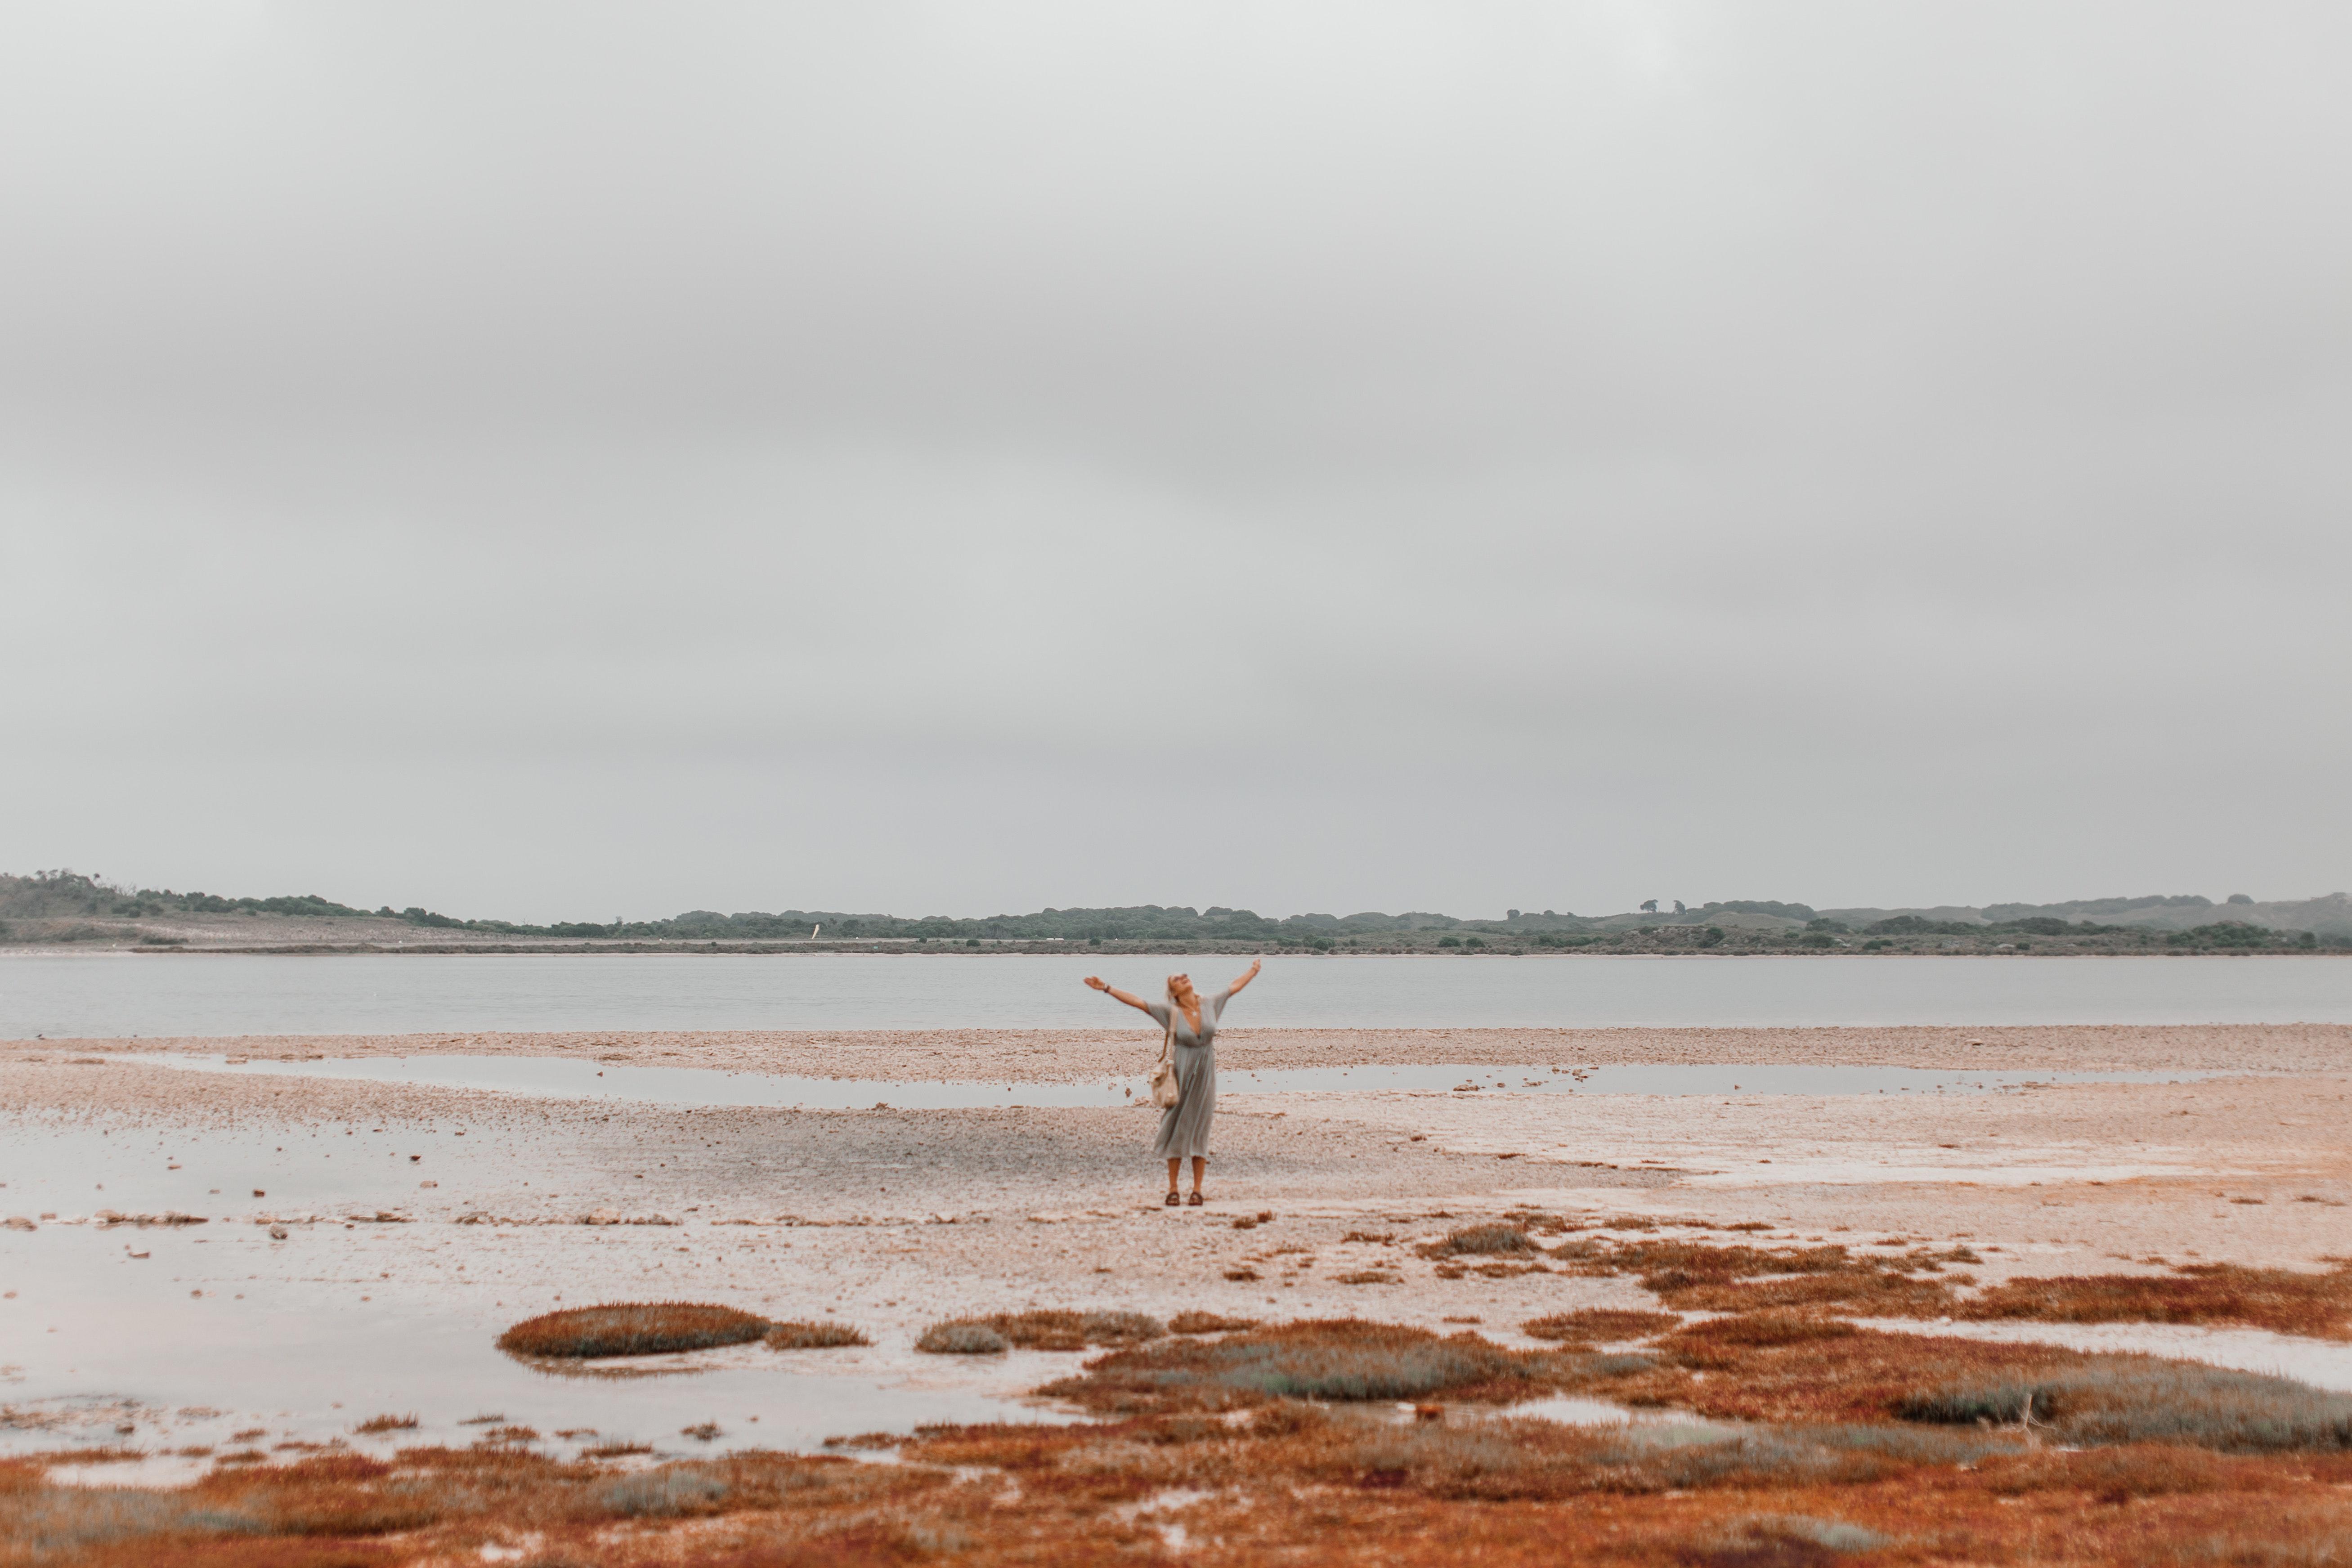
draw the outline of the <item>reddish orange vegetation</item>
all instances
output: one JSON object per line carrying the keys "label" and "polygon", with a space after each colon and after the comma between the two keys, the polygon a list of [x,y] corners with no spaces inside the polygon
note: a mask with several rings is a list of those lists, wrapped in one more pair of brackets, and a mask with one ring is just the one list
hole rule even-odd
{"label": "reddish orange vegetation", "polygon": [[1630,1403],[1674,1406],[1720,1418],[1784,1422],[1887,1420],[1906,1395],[1972,1378],[2019,1378],[2143,1358],[2099,1356],[2056,1347],[1864,1331],[1847,1322],[1787,1314],[1713,1320],[1681,1330],[1659,1342],[1665,1357],[1654,1370],[1611,1381],[1602,1392]]}
{"label": "reddish orange vegetation", "polygon": [[1523,1229],[1517,1224],[1489,1223],[1455,1229],[1444,1237],[1415,1249],[1425,1258],[1450,1258],[1459,1256],[1528,1253],[1538,1249]]}
{"label": "reddish orange vegetation", "polygon": [[1056,1351],[1075,1351],[1093,1347],[1129,1344],[1160,1338],[1168,1331],[1163,1323],[1144,1314],[1125,1311],[1040,1310],[1018,1313],[998,1314],[967,1321],[985,1324],[1018,1348]]}
{"label": "reddish orange vegetation", "polygon": [[602,1357],[661,1353],[748,1342],[761,1339],[772,1326],[764,1318],[725,1306],[677,1302],[604,1304],[551,1312],[514,1324],[499,1338],[497,1347],[512,1354],[548,1357]]}
{"label": "reddish orange vegetation", "polygon": [[[641,1469],[551,1459],[513,1443],[407,1449],[390,1462],[344,1454],[219,1469],[193,1486],[170,1490],[49,1486],[38,1463],[0,1464],[0,1568],[358,1568],[481,1561],[485,1545],[517,1550],[523,1563],[680,1568],[858,1568],[937,1559],[987,1567],[1164,1557],[1163,1523],[1182,1527],[1185,1561],[1205,1563],[1596,1564],[1760,1568],[1894,1564],[2318,1564],[2352,1553],[2352,1401],[2272,1380],[2138,1357],[1874,1332],[1811,1311],[1710,1320],[1667,1333],[1651,1356],[1509,1351],[1477,1338],[1349,1320],[1146,1342],[1098,1357],[1056,1392],[1126,1418],[1079,1426],[983,1425],[859,1442],[902,1451],[898,1466],[761,1453]],[[1584,1427],[1510,1416],[1508,1401],[1558,1387],[1678,1405],[1756,1425]],[[1440,1420],[1412,1419],[1391,1403],[1399,1387],[1443,1400]],[[2014,1394],[2032,1425],[1977,1425]],[[2133,1423],[2165,1427],[2166,1442],[2132,1440]]]}
{"label": "reddish orange vegetation", "polygon": [[1424,1329],[1347,1320],[1303,1321],[1210,1340],[1186,1338],[1120,1351],[1091,1362],[1083,1374],[1050,1384],[1040,1392],[1100,1413],[1141,1414],[1243,1409],[1286,1398],[1396,1401],[1440,1394],[1459,1401],[1500,1404],[1590,1382],[1601,1370],[1650,1365],[1639,1358],[1597,1356],[1563,1351],[1514,1352],[1467,1332],[1443,1338]]}
{"label": "reddish orange vegetation", "polygon": [[2019,1279],[1990,1289],[1952,1310],[1951,1316],[1979,1320],[2017,1318],[2074,1322],[2144,1321],[2170,1323],[2238,1325],[2337,1340],[2352,1339],[2352,1265],[2340,1265],[2323,1274],[2210,1264],[2181,1266],[2176,1277],[2102,1276]]}
{"label": "reddish orange vegetation", "polygon": [[[1714,1447],[1630,1442],[1626,1434],[1478,1420],[1400,1426],[1285,1402],[1242,1422],[1183,1415],[1081,1427],[988,1426],[940,1430],[905,1445],[899,1467],[758,1455],[628,1474],[528,1457],[418,1450],[388,1466],[316,1460],[154,1495],[194,1513],[249,1521],[235,1535],[191,1528],[112,1532],[84,1491],[0,1479],[0,1562],[32,1563],[17,1526],[42,1507],[54,1529],[78,1506],[95,1537],[38,1560],[90,1568],[328,1568],[479,1560],[482,1545],[522,1544],[526,1562],[745,1568],[908,1563],[942,1555],[971,1564],[1088,1563],[1124,1553],[1160,1556],[1160,1519],[1184,1526],[1188,1562],[1457,1564],[1738,1564],[2320,1563],[2352,1542],[2352,1462],[2337,1457],[2236,1460],[2153,1445],[2070,1455],[2002,1437],[1956,1435],[1911,1449],[1846,1446],[1841,1428],[1803,1429]],[[1162,1516],[1135,1509],[1177,1488],[1210,1495]]]}
{"label": "reddish orange vegetation", "polygon": [[1841,1244],[1785,1250],[1677,1240],[1616,1241],[1591,1237],[1564,1243],[1554,1251],[1572,1273],[1601,1276],[1633,1274],[1667,1306],[1682,1310],[1738,1312],[1780,1308],[1837,1305],[1862,1315],[1938,1316],[1953,1311],[1954,1286],[1970,1284],[1970,1277],[1914,1279],[1913,1274],[1941,1275],[1947,1263],[1977,1261],[1975,1254],[1958,1248],[1940,1253],[1922,1247],[1891,1259],[1854,1255]]}
{"label": "reddish orange vegetation", "polygon": [[1832,1309],[1852,1316],[2102,1322],[2128,1321],[2244,1326],[2330,1339],[2352,1339],[2352,1263],[2318,1273],[2216,1264],[2183,1265],[2171,1277],[2119,1275],[2018,1279],[1964,1297],[1974,1278],[1947,1271],[1947,1265],[1982,1261],[1968,1248],[1916,1248],[1894,1257],[1862,1256],[1839,1244],[1787,1249],[1676,1240],[1625,1240],[1584,1237],[1552,1249],[1568,1272],[1582,1275],[1632,1275],[1672,1309],[1737,1313],[1794,1309]]}
{"label": "reddish orange vegetation", "polygon": [[769,1348],[782,1350],[813,1349],[868,1346],[873,1342],[863,1331],[851,1325],[836,1322],[792,1321],[771,1323],[761,1337]]}
{"label": "reddish orange vegetation", "polygon": [[1521,1325],[1522,1331],[1537,1339],[1578,1342],[1627,1341],[1645,1338],[1680,1327],[1682,1320],[1676,1313],[1609,1309],[1589,1309],[1529,1320]]}

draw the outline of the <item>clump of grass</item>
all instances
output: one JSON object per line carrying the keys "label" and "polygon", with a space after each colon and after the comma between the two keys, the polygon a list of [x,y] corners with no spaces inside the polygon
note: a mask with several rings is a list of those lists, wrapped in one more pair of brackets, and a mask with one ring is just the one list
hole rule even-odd
{"label": "clump of grass", "polygon": [[2174,1277],[2111,1275],[2018,1279],[1992,1288],[1950,1311],[1951,1316],[1974,1320],[2021,1319],[2074,1322],[2137,1321],[2189,1324],[2228,1324],[2335,1340],[2352,1339],[2352,1266],[2314,1274],[2281,1268],[2254,1268],[2228,1264],[2183,1265]]}
{"label": "clump of grass", "polygon": [[1589,1377],[1650,1366],[1646,1358],[1580,1356],[1553,1352],[1512,1352],[1468,1332],[1443,1338],[1426,1330],[1347,1319],[1307,1321],[1233,1334],[1213,1342],[1190,1338],[1115,1352],[1090,1364],[1083,1373],[1040,1391],[1102,1411],[1157,1412],[1233,1408],[1283,1397],[1345,1401],[1415,1399],[1444,1393],[1456,1399],[1504,1403]]}
{"label": "clump of grass", "polygon": [[1916,1280],[1883,1272],[1855,1272],[1686,1289],[1664,1293],[1662,1298],[1671,1305],[1695,1310],[1736,1313],[1832,1308],[1856,1316],[1921,1317],[1949,1315],[1955,1301],[1951,1287],[1943,1281]]}
{"label": "clump of grass", "polygon": [[580,1457],[585,1460],[602,1460],[653,1453],[652,1445],[623,1439],[614,1439],[582,1447]]}
{"label": "clump of grass", "polygon": [[1579,1342],[1632,1340],[1644,1338],[1680,1327],[1680,1314],[1621,1309],[1589,1309],[1533,1319],[1521,1323],[1521,1331],[1536,1339]]}
{"label": "clump of grass", "polygon": [[958,1320],[931,1325],[918,1339],[915,1348],[919,1352],[935,1354],[994,1354],[1005,1352],[1011,1347],[1005,1337],[982,1321]]}
{"label": "clump of grass", "polygon": [[1821,1561],[1822,1557],[1875,1551],[1893,1543],[1891,1536],[1843,1521],[1801,1515],[1753,1516],[1736,1521],[1724,1534],[1720,1550],[1696,1554],[1693,1561],[1703,1568],[1777,1568]]}
{"label": "clump of grass", "polygon": [[[1688,1325],[1657,1342],[1658,1358],[1652,1370],[1612,1380],[1593,1393],[1632,1404],[1683,1406],[1710,1417],[1756,1422],[1829,1423],[1885,1421],[1895,1417],[1896,1403],[1925,1389],[1972,1378],[2034,1377],[2077,1369],[2099,1358],[2053,1346],[2004,1343],[1874,1331],[1810,1314],[1781,1314],[1714,1320]],[[1774,1342],[1742,1345],[1741,1339],[1766,1339]]]}
{"label": "clump of grass", "polygon": [[982,1320],[1017,1348],[1055,1351],[1075,1351],[1093,1347],[1112,1347],[1143,1342],[1166,1336],[1166,1325],[1148,1315],[1130,1311],[1101,1310],[1040,1310],[1011,1314],[994,1314]]}
{"label": "clump of grass", "polygon": [[2166,1441],[2230,1452],[2352,1453],[2352,1395],[2327,1393],[2285,1380],[2133,1354],[2091,1353],[2046,1345],[1990,1342],[1880,1331],[1804,1314],[1761,1314],[1692,1324],[1659,1341],[1660,1359],[1651,1371],[1610,1376],[1588,1386],[1595,1393],[1629,1403],[1679,1405],[1712,1417],[1769,1422],[1901,1420],[2019,1426],[2022,1414],[2074,1447]]}
{"label": "clump of grass", "polygon": [[749,1342],[761,1339],[772,1325],[762,1317],[729,1307],[682,1302],[605,1304],[551,1312],[514,1324],[499,1338],[498,1348],[516,1355],[557,1358],[595,1358],[666,1353]]}
{"label": "clump of grass", "polygon": [[184,1493],[167,1493],[136,1489],[74,1487],[27,1488],[10,1499],[0,1531],[0,1545],[19,1547],[36,1559],[76,1553],[162,1534],[251,1535],[266,1532],[266,1520],[238,1511],[214,1508]]}
{"label": "clump of grass", "polygon": [[1857,1257],[1839,1244],[1777,1251],[1741,1244],[1720,1245],[1680,1240],[1611,1241],[1591,1237],[1563,1244],[1554,1251],[1573,1273],[1596,1276],[1632,1274],[1669,1308],[1735,1313],[1780,1309],[1839,1306],[1859,1313],[1885,1316],[1937,1316],[1953,1310],[1953,1286],[1969,1282],[1965,1276],[1945,1279],[1911,1278],[1916,1273],[1941,1274],[1948,1262],[1960,1261],[1961,1248],[1940,1253],[1923,1247],[1895,1259]]}
{"label": "clump of grass", "polygon": [[869,1346],[873,1342],[863,1331],[849,1324],[807,1321],[777,1321],[769,1326],[761,1339],[771,1349],[786,1350]]}
{"label": "clump of grass", "polygon": [[624,1518],[663,1518],[715,1513],[730,1489],[724,1480],[698,1466],[673,1465],[618,1478],[604,1485],[594,1498],[595,1508],[607,1516]]}
{"label": "clump of grass", "polygon": [[[1253,1517],[1299,1488],[1409,1492],[1435,1498],[1495,1501],[1714,1489],[1777,1489],[1801,1486],[1867,1484],[1925,1466],[1967,1463],[2020,1449],[2015,1436],[1883,1426],[1833,1426],[1748,1432],[1692,1424],[1596,1430],[1509,1417],[1469,1423],[1390,1425],[1328,1406],[1286,1400],[1263,1406],[1243,1426],[1185,1415],[1137,1419],[1107,1428],[1005,1426],[934,1429],[908,1445],[906,1458],[929,1465],[1004,1468],[1042,1487],[1052,1478],[1084,1475],[1097,1488],[1114,1480],[1143,1496],[1175,1479],[1192,1485],[1262,1489]],[[1510,1562],[1549,1563],[1561,1560],[1558,1542]],[[1380,1551],[1333,1557],[1328,1546],[1311,1561],[1387,1559]],[[1675,1560],[1611,1556],[1612,1562]]]}
{"label": "clump of grass", "polygon": [[1733,1366],[1743,1352],[1849,1338],[1862,1331],[1853,1324],[1843,1320],[1791,1313],[1771,1312],[1712,1319],[1679,1329],[1664,1343],[1683,1364],[1711,1368]]}
{"label": "clump of grass", "polygon": [[2031,1379],[1976,1379],[1949,1383],[1898,1401],[1895,1413],[1909,1420],[1942,1423],[2043,1423],[2072,1446],[2168,1442],[2231,1453],[2352,1450],[2352,1395],[2329,1393],[2290,1380],[2198,1364],[2128,1358],[2101,1358],[2112,1362]]}
{"label": "clump of grass", "polygon": [[2171,1444],[2135,1444],[2080,1450],[2001,1456],[1984,1462],[1981,1484],[2000,1496],[2052,1492],[2084,1492],[2103,1503],[2118,1504],[2147,1497],[2288,1490],[2294,1482],[2275,1465]]}
{"label": "clump of grass", "polygon": [[403,1415],[378,1415],[358,1424],[352,1430],[357,1435],[378,1435],[392,1432],[415,1429],[419,1425],[419,1418],[414,1413]]}
{"label": "clump of grass", "polygon": [[1177,1314],[1167,1321],[1169,1332],[1179,1335],[1198,1335],[1218,1333],[1257,1327],[1257,1320],[1240,1318],[1230,1318],[1199,1310],[1188,1310]]}
{"label": "clump of grass", "polygon": [[931,1326],[918,1341],[916,1349],[932,1353],[995,1353],[1013,1348],[1065,1352],[1135,1344],[1164,1337],[1170,1330],[1158,1320],[1140,1313],[1112,1310],[1041,1310],[952,1320]]}
{"label": "clump of grass", "polygon": [[1448,1258],[1468,1255],[1525,1254],[1537,1249],[1519,1225],[1492,1223],[1457,1228],[1440,1239],[1419,1247],[1421,1255],[1431,1258]]}

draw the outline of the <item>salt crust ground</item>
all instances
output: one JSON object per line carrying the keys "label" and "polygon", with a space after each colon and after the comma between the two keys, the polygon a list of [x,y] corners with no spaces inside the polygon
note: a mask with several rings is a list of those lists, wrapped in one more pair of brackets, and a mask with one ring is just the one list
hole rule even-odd
{"label": "salt crust ground", "polygon": [[[1939,1068],[2156,1069],[2352,1072],[2352,1025],[2106,1026],[2058,1027],[1695,1028],[1225,1029],[1219,1036],[1222,1065],[1269,1068],[1415,1063],[1609,1065],[1662,1063],[1868,1064]],[[136,1048],[259,1055],[512,1054],[860,1079],[929,1078],[1075,1082],[1139,1069],[1159,1043],[1150,1030],[1106,1028],[1099,1030],[945,1030],[656,1033],[609,1031],[519,1034],[467,1033],[152,1038],[135,1041]],[[0,1058],[123,1047],[125,1041],[0,1041]]]}
{"label": "salt crust ground", "polygon": [[[1410,1323],[1478,1317],[1491,1332],[1543,1311],[1647,1303],[1631,1281],[1540,1275],[1442,1279],[1402,1244],[1469,1216],[1520,1207],[1770,1225],[1786,1237],[1969,1240],[1987,1259],[1979,1276],[2129,1270],[2152,1256],[2298,1267],[2351,1248],[2352,1027],[1241,1032],[1220,1042],[1226,1062],[1275,1068],[1382,1062],[1842,1062],[2011,1068],[2175,1068],[2273,1074],[2183,1085],[2088,1085],[1970,1097],[1516,1099],[1496,1095],[1264,1096],[1220,1121],[1208,1209],[1160,1209],[1146,1112],[1108,1110],[903,1111],[666,1110],[366,1083],[194,1077],[157,1068],[76,1062],[124,1042],[14,1042],[0,1050],[0,1126],[269,1131],[352,1126],[411,1132],[426,1150],[469,1133],[464,1175],[389,1194],[416,1225],[306,1227],[275,1259],[289,1277],[342,1279],[383,1299],[500,1305],[518,1318],[557,1303],[653,1294],[733,1302],[780,1316],[838,1315],[894,1336],[953,1312],[1076,1305],[1287,1317],[1354,1312]],[[1081,1079],[1135,1069],[1150,1041],[1075,1032],[457,1036],[138,1042],[140,1047],[269,1055],[502,1052],[861,1077]],[[685,1226],[584,1226],[564,1222],[595,1210],[686,1218]],[[223,1198],[215,1223],[262,1217],[268,1204]],[[521,1221],[500,1241],[467,1214]],[[1230,1222],[1266,1209],[1280,1219],[1245,1232]]]}

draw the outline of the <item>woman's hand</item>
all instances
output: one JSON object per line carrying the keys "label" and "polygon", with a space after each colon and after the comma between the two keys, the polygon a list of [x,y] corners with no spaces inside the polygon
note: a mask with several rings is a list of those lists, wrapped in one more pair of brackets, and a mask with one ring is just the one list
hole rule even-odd
{"label": "woman's hand", "polygon": [[1108,992],[1109,988],[1107,983],[1097,976],[1090,975],[1085,978],[1084,984],[1090,988],[1099,991]]}
{"label": "woman's hand", "polygon": [[1248,970],[1228,986],[1228,994],[1236,993],[1248,984],[1262,970],[1262,960],[1254,959]]}

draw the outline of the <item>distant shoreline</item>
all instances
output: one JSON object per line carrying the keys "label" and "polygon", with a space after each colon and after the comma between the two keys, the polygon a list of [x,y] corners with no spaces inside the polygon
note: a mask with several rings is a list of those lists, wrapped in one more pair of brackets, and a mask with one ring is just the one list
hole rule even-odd
{"label": "distant shoreline", "polygon": [[0,876],[0,948],[121,948],[314,954],[405,952],[1006,952],[1429,954],[1759,954],[2105,955],[2152,953],[2352,951],[2352,894],[2262,903],[2249,896],[2150,895],[2047,904],[1829,909],[1777,900],[1718,901],[1591,916],[1509,909],[1501,920],[1465,919],[1433,912],[1262,915],[1246,909],[1158,905],[1059,909],[971,918],[788,910],[781,912],[692,910],[663,920],[527,923],[450,917],[422,907],[362,909],[310,893],[253,898],[134,888],[62,870]]}
{"label": "distant shoreline", "polygon": [[1591,959],[1594,958],[1823,959],[1933,958],[1948,959],[2281,958],[2320,959],[2352,957],[2352,950],[2274,948],[2073,949],[2055,943],[2018,950],[1984,947],[1864,951],[1859,947],[1769,949],[1750,947],[1633,949],[1597,946],[1567,950],[1491,946],[1475,951],[1407,946],[1318,951],[1278,944],[1126,942],[1094,944],[1045,941],[990,941],[980,946],[877,940],[837,942],[653,942],[624,941],[603,942],[285,943],[267,944],[0,943],[0,958],[108,953],[149,956],[338,956],[658,955],[677,957],[844,955],[1187,957],[1215,955],[1325,958],[1411,957],[1433,959]]}

